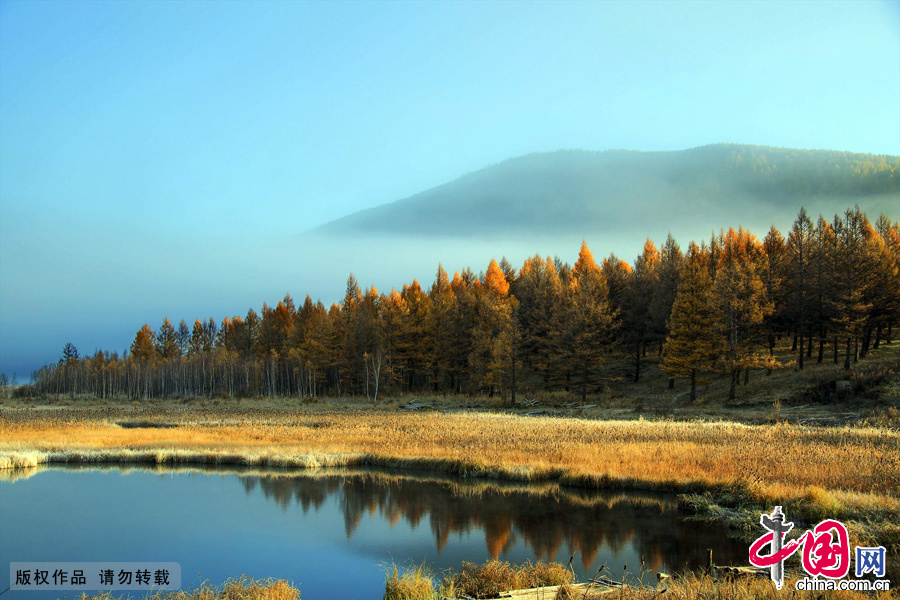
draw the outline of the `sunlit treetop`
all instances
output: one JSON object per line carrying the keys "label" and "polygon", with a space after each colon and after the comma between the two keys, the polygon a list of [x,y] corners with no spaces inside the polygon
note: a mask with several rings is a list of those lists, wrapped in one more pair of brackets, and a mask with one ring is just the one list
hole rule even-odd
{"label": "sunlit treetop", "polygon": [[578,277],[583,274],[594,272],[600,272],[592,253],[588,247],[587,243],[583,239],[578,258],[574,266],[574,272],[577,278]]}
{"label": "sunlit treetop", "polygon": [[492,292],[500,296],[504,296],[508,294],[509,290],[509,284],[505,275],[496,260],[492,258],[485,275],[483,285]]}

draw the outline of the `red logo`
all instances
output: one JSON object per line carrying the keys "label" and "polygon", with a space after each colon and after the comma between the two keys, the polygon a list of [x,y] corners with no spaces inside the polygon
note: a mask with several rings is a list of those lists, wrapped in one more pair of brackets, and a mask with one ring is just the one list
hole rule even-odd
{"label": "red logo", "polygon": [[[792,527],[793,523],[785,523],[779,506],[771,515],[762,515],[761,524],[769,531],[754,541],[749,550],[749,559],[751,564],[758,567],[771,567],[773,580],[780,589],[783,578],[783,562],[802,546],[802,566],[809,575],[837,579],[845,577],[849,571],[850,561],[850,548],[848,532],[844,524],[832,519],[822,521],[811,530],[808,530],[796,540],[784,544],[784,536]],[[767,545],[771,552],[765,555],[761,553]]]}

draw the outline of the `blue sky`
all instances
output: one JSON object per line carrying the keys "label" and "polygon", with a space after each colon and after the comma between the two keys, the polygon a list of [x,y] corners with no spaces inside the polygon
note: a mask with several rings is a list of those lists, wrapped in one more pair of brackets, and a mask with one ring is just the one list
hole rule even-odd
{"label": "blue sky", "polygon": [[[102,348],[122,351],[143,323],[243,313],[285,293],[337,301],[349,270],[382,287],[432,275],[438,255],[452,272],[472,262],[449,247],[419,252],[431,265],[388,269],[362,248],[336,253],[312,246],[304,231],[351,212],[405,197],[509,157],[561,148],[675,150],[719,141],[900,155],[900,2],[462,2],[14,2],[0,0],[0,370],[20,375],[57,358],[64,342],[73,341],[83,353]],[[596,248],[603,256],[617,248]]]}

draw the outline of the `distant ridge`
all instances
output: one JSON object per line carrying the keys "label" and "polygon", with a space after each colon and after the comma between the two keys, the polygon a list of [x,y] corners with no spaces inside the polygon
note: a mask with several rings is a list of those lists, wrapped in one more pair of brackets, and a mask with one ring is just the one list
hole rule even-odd
{"label": "distant ridge", "polygon": [[804,150],[733,144],[717,144],[680,151],[657,152],[564,150],[528,154],[493,165],[407,198],[349,215],[319,227],[317,231],[333,234],[359,233],[465,237],[614,231],[641,225],[665,224],[672,228],[700,218],[714,226],[752,222],[767,214],[795,214],[802,204],[814,215],[820,212],[828,217],[856,203],[874,218],[882,211],[895,219],[900,217],[900,157],[821,150]]}

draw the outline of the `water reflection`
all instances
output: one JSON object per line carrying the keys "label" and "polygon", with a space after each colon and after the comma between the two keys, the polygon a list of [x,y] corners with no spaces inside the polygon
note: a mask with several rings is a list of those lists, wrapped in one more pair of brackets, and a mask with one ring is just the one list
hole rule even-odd
{"label": "water reflection", "polygon": [[[706,548],[712,548],[719,564],[744,564],[748,545],[727,538],[723,527],[685,520],[672,495],[588,492],[547,483],[530,485],[454,479],[436,475],[354,470],[285,471],[191,466],[165,467],[138,465],[100,467],[93,465],[0,473],[0,560],[5,561],[129,561],[164,560],[181,563],[186,587],[207,579],[216,583],[237,575],[281,578],[298,584],[304,598],[348,598],[380,600],[384,589],[384,564],[424,563],[437,572],[460,568],[462,561],[481,562],[492,556],[515,563],[539,559],[565,562],[575,554],[574,570],[581,581],[592,575],[604,563],[617,575],[626,562],[630,574],[638,573],[643,555],[648,581],[657,570],[672,571],[704,565]],[[2,600],[28,600],[30,592],[5,593]],[[9,585],[9,572],[0,571],[0,590]]]}
{"label": "water reflection", "polygon": [[[585,573],[596,571],[599,553],[617,556],[627,549],[645,559],[645,568],[654,571],[670,569],[697,568],[705,564],[707,548],[712,548],[719,564],[742,564],[746,555],[746,545],[727,538],[724,528],[689,520],[679,513],[674,496],[666,495],[580,491],[549,484],[526,486],[497,483],[470,483],[436,477],[399,476],[383,473],[347,471],[286,476],[274,475],[242,475],[240,481],[247,495],[259,490],[265,498],[287,511],[292,506],[298,506],[304,515],[317,512],[332,498],[339,504],[347,539],[351,541],[364,516],[383,519],[393,528],[401,519],[414,529],[426,523],[434,539],[436,551],[440,556],[452,535],[482,533],[488,556],[499,559],[521,541],[537,559],[558,560],[560,554],[577,556]],[[641,565],[631,564],[630,569],[639,570]]]}

